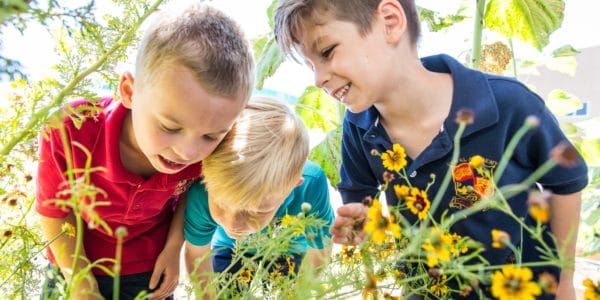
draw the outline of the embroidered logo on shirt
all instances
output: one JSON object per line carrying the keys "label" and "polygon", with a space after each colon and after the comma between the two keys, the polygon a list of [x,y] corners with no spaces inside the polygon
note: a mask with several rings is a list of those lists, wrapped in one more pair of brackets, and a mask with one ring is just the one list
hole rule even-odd
{"label": "embroidered logo on shirt", "polygon": [[173,193],[172,196],[178,196],[182,194],[183,192],[187,191],[193,182],[193,180],[183,180],[179,182],[175,188]]}
{"label": "embroidered logo on shirt", "polygon": [[481,199],[492,195],[494,191],[493,180],[493,172],[498,162],[487,159],[479,166],[475,167],[469,163],[468,159],[460,158],[457,166],[453,169],[452,173],[455,190],[455,194],[452,199],[449,206],[453,208],[466,208],[471,206]]}

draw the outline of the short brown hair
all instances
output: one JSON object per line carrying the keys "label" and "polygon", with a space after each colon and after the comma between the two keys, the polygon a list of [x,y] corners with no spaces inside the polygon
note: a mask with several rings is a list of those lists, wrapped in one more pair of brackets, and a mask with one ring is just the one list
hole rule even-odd
{"label": "short brown hair", "polygon": [[234,21],[218,10],[209,6],[195,4],[186,7],[178,12],[161,12],[147,30],[140,44],[136,61],[136,77],[143,82],[153,83],[161,74],[163,67],[175,65],[186,67],[209,93],[221,96],[248,99],[252,92],[254,81],[254,61],[248,43],[239,27]]}
{"label": "short brown hair", "polygon": [[[359,33],[363,36],[370,32],[374,15],[381,0],[280,0],[274,15],[274,33],[279,45],[285,54],[289,56],[293,56],[292,50],[297,49],[300,42],[298,37],[305,22],[318,22],[318,16],[330,14],[339,20],[348,21],[354,24],[358,27]],[[416,44],[420,36],[420,23],[414,0],[398,0],[404,10],[407,20],[410,39],[413,44]]]}

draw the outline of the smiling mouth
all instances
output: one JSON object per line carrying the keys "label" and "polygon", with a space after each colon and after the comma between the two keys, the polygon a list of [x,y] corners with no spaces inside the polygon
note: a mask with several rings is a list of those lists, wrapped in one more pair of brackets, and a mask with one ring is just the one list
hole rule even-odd
{"label": "smiling mouth", "polygon": [[333,93],[333,96],[338,100],[343,102],[352,84],[350,83],[347,84],[335,91],[335,93]]}
{"label": "smiling mouth", "polygon": [[161,156],[159,156],[162,161],[168,166],[174,168],[179,168],[183,166],[185,166],[185,164],[180,163],[172,161]]}

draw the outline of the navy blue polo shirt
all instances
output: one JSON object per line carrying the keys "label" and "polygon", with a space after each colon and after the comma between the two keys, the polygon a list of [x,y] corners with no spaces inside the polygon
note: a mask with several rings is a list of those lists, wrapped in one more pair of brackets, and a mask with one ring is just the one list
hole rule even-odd
{"label": "navy blue polo shirt", "polygon": [[[453,182],[449,186],[434,216],[438,220],[444,210],[454,213],[472,205],[480,199],[473,190],[486,191],[494,179],[473,173],[466,168],[470,158],[476,154],[486,158],[484,167],[491,171],[495,170],[511,138],[522,125],[528,116],[533,115],[539,118],[540,126],[526,134],[517,147],[498,183],[498,187],[521,182],[548,159],[551,149],[560,142],[567,141],[557,121],[539,96],[514,79],[483,73],[466,67],[446,54],[422,58],[423,65],[431,71],[451,74],[454,88],[450,113],[444,122],[443,128],[426,149],[414,159],[407,157],[406,171],[413,186],[425,189],[431,179],[429,174],[436,174],[437,179],[429,190],[428,195],[431,201],[437,192],[450,162],[453,149],[453,139],[459,125],[454,120],[459,109],[467,108],[473,111],[474,123],[467,126],[461,140],[458,166],[454,173]],[[384,169],[380,157],[370,155],[372,148],[382,152],[393,147],[391,141],[379,120],[379,113],[374,106],[360,113],[347,112],[343,125],[341,181],[338,185],[344,203],[359,202],[366,196],[374,196],[383,182]],[[514,245],[519,245],[522,238],[519,226],[512,218],[496,210],[489,210],[472,215],[453,226],[452,231],[464,236],[468,236],[484,244],[487,248],[483,255],[492,265],[505,264],[512,260],[508,249],[495,249],[491,247],[491,229],[499,229],[509,233]],[[572,168],[556,167],[539,179],[539,185],[556,194],[569,194],[582,190],[587,184],[587,168],[581,156],[578,164]],[[527,193],[521,193],[508,200],[514,213],[532,223],[528,216]],[[524,247],[523,261],[539,261],[537,254],[527,237],[523,237]],[[391,187],[385,193],[389,205],[394,205],[399,201]],[[406,210],[402,213],[409,221],[415,222],[417,216]],[[406,184],[397,178],[394,184]],[[558,274],[559,270],[555,269],[553,273]],[[468,185],[474,189],[465,189]]]}

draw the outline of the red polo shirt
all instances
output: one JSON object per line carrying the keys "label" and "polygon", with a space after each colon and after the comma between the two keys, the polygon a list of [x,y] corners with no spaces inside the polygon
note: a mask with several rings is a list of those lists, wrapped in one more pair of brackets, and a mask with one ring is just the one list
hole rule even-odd
{"label": "red polo shirt", "polygon": [[[100,167],[104,169],[91,173],[91,184],[100,190],[95,199],[96,203],[105,202],[105,205],[96,206],[93,210],[112,230],[112,234],[100,226],[95,226],[90,223],[90,214],[83,212],[83,217],[87,224],[84,233],[84,245],[87,257],[93,262],[101,258],[114,258],[116,246],[115,230],[120,226],[126,226],[128,234],[124,239],[122,257],[122,275],[132,274],[152,271],[156,258],[164,247],[174,207],[180,195],[201,173],[201,163],[188,167],[179,173],[171,175],[158,173],[150,178],[145,179],[125,169],[120,158],[120,136],[122,125],[127,109],[119,102],[107,98],[94,105],[102,110],[90,110],[90,116],[78,128],[71,118],[65,118],[64,123],[69,140],[74,170],[86,168],[87,154],[74,144],[75,140],[91,152],[91,168]],[[71,211],[54,205],[47,200],[58,199],[68,199],[69,185],[65,174],[66,168],[65,153],[59,131],[54,129],[44,133],[40,139],[40,158],[37,177],[36,208],[41,215],[53,218],[65,218]],[[91,104],[83,99],[70,105],[80,107]],[[50,262],[56,262],[50,250],[48,251]],[[94,274],[104,274],[100,269],[94,268]],[[78,179],[83,180],[81,174],[77,174]],[[90,198],[83,199],[89,204]]]}

